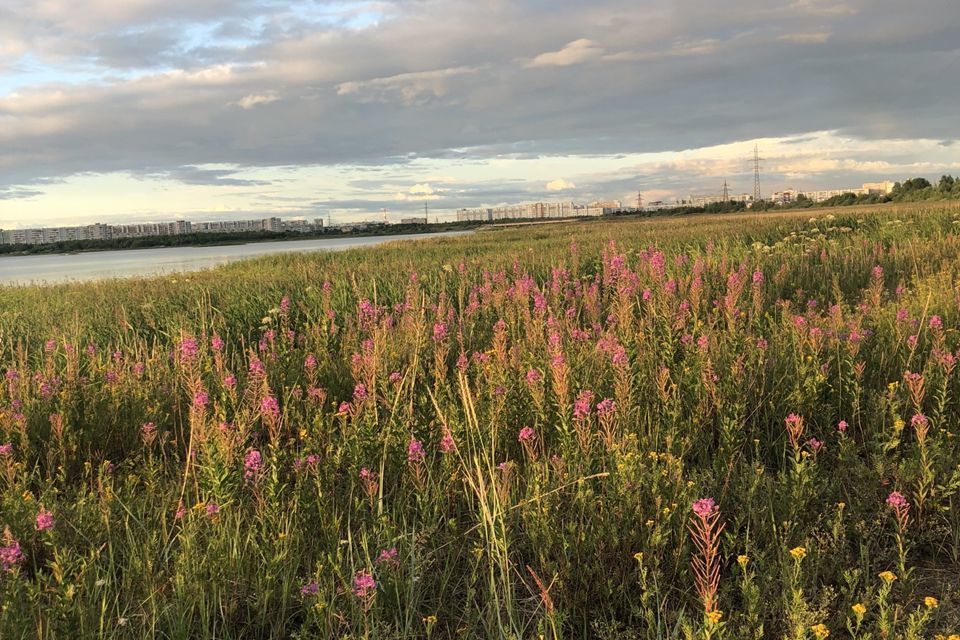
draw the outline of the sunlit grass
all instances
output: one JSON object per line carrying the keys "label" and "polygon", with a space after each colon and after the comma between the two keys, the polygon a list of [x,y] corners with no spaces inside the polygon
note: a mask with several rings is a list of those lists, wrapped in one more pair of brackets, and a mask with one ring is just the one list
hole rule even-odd
{"label": "sunlit grass", "polygon": [[929,638],[957,630],[960,545],[957,348],[960,207],[938,204],[827,211],[608,221],[482,231],[471,235],[338,253],[271,256],[190,275],[0,290],[0,638],[498,637],[709,638]]}

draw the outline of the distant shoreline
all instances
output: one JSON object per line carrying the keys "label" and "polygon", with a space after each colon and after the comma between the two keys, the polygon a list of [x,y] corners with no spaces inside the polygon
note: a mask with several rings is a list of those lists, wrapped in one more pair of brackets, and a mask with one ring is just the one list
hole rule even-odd
{"label": "distant shoreline", "polygon": [[31,255],[67,255],[84,253],[166,248],[233,246],[271,242],[335,239],[378,236],[400,236],[422,234],[434,234],[475,229],[483,225],[477,222],[450,222],[445,223],[406,225],[392,225],[359,231],[341,232],[326,231],[305,233],[299,232],[283,232],[279,233],[261,232],[187,234],[183,235],[151,236],[105,240],[82,240],[32,245],[0,245],[0,259],[7,256],[20,257]]}

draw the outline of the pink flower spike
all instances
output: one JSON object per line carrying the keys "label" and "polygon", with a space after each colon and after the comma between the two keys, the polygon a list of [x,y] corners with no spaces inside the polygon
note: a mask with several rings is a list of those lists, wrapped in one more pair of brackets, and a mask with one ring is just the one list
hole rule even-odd
{"label": "pink flower spike", "polygon": [[353,592],[359,598],[364,599],[375,594],[377,584],[370,572],[366,570],[360,570],[354,575],[353,584],[354,587]]}
{"label": "pink flower spike", "polygon": [[55,524],[55,519],[53,513],[41,507],[40,511],[36,517],[36,531],[42,532],[54,529]]}
{"label": "pink flower spike", "polygon": [[705,498],[698,500],[692,505],[692,509],[695,514],[701,518],[706,518],[718,512],[718,508],[713,498]]}

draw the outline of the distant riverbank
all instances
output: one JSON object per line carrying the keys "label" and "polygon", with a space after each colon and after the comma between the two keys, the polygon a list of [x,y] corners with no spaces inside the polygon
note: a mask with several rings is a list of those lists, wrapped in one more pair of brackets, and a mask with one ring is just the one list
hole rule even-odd
{"label": "distant riverbank", "polygon": [[470,230],[477,227],[479,223],[467,222],[448,222],[431,224],[376,225],[368,229],[343,232],[331,229],[307,233],[289,231],[280,233],[261,231],[234,233],[194,233],[177,235],[118,238],[99,240],[78,240],[30,245],[0,245],[0,257],[9,256],[68,254],[84,252],[129,250],[177,247],[202,247],[240,245],[261,242],[283,242],[319,239],[345,239],[370,237],[424,235]]}
{"label": "distant riverbank", "polygon": [[453,237],[468,234],[470,230],[430,233],[334,237],[293,240],[251,242],[240,244],[205,246],[158,247],[90,252],[23,255],[13,255],[0,259],[0,285],[52,284],[138,276],[165,275],[196,271],[244,259],[278,253],[328,251],[341,251],[355,248],[370,247],[392,241],[403,241],[442,237]]}

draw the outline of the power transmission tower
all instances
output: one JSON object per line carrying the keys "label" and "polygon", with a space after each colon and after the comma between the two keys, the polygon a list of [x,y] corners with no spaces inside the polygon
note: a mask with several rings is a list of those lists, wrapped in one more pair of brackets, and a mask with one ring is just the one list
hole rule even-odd
{"label": "power transmission tower", "polygon": [[726,203],[730,201],[729,194],[728,185],[725,179],[723,184],[722,199],[722,203]]}
{"label": "power transmission tower", "polygon": [[383,222],[386,223],[388,218],[387,213],[388,212],[387,208],[383,208],[381,209]]}
{"label": "power transmission tower", "polygon": [[754,164],[754,202],[759,202],[762,200],[760,182],[760,160],[758,146],[755,144],[753,160]]}
{"label": "power transmission tower", "polygon": [[638,211],[642,211],[643,207],[643,203],[642,192],[638,191],[637,196],[637,209]]}

